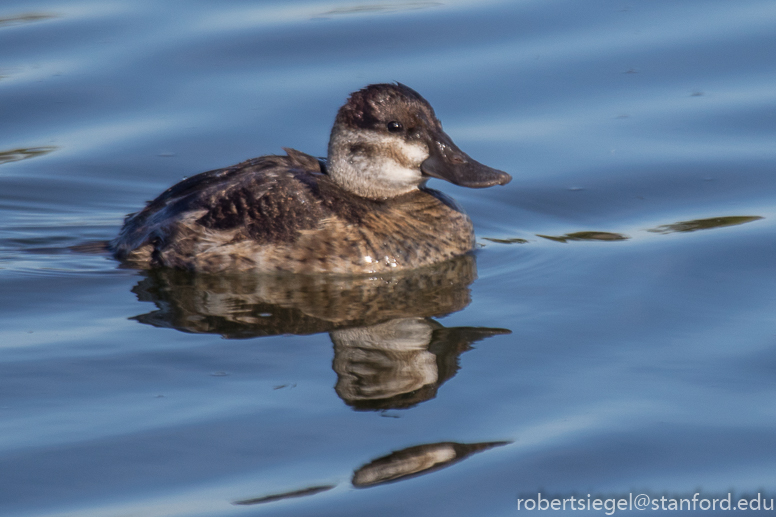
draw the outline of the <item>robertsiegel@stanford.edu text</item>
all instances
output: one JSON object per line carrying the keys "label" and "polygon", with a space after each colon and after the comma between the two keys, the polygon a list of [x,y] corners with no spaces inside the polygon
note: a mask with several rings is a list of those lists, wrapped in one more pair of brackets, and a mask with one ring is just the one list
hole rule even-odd
{"label": "robertsiegel@stanford.edu text", "polygon": [[593,497],[589,494],[585,497],[545,497],[539,492],[536,497],[521,497],[517,499],[517,510],[591,510],[604,511],[606,515],[612,515],[618,510],[717,510],[774,510],[774,498],[767,498],[758,492],[755,497],[742,497],[734,500],[732,494],[728,493],[725,497],[703,497],[698,493],[685,497],[652,497],[643,493],[636,495],[631,493],[626,496],[608,497],[604,498],[600,496]]}

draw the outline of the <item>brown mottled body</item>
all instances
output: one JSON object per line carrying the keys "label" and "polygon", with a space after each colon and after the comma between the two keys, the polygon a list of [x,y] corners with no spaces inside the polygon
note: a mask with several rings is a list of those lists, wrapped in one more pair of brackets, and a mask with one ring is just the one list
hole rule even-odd
{"label": "brown mottled body", "polygon": [[471,221],[454,202],[437,191],[421,188],[389,199],[369,199],[346,191],[325,174],[318,159],[289,148],[287,156],[264,156],[224,169],[202,173],[173,186],[139,212],[128,217],[119,235],[111,244],[116,257],[136,267],[164,266],[199,271],[239,270],[346,273],[376,273],[425,266],[466,253],[475,246]]}

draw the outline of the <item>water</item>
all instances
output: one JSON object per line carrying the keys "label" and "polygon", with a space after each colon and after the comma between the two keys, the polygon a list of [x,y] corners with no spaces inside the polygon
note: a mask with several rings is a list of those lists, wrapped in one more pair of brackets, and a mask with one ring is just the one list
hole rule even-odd
{"label": "water", "polygon": [[[3,516],[446,515],[515,515],[517,497],[649,494],[676,496],[773,493],[776,410],[775,188],[776,142],[776,6],[772,1],[334,2],[4,1],[0,9],[0,507]],[[323,156],[333,115],[348,93],[370,83],[396,80],[415,88],[431,102],[453,139],[477,160],[514,174],[509,186],[474,191],[434,182],[463,205],[474,221],[480,247],[475,257],[392,278],[326,280],[132,271],[97,253],[74,253],[68,247],[115,236],[123,217],[182,177],[288,147]]]}

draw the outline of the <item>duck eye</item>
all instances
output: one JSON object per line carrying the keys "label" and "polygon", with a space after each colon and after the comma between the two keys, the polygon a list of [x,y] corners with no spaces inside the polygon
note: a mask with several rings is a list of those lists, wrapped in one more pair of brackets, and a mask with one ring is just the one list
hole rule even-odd
{"label": "duck eye", "polygon": [[403,130],[403,125],[400,123],[395,121],[391,121],[386,124],[386,126],[389,131],[394,133],[399,132]]}

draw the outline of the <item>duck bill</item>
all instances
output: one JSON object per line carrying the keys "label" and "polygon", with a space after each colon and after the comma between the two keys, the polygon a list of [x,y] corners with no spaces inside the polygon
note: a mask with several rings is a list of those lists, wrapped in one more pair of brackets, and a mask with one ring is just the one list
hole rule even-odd
{"label": "duck bill", "polygon": [[513,178],[505,172],[486,166],[472,159],[455,145],[446,133],[439,131],[429,144],[429,157],[421,163],[421,172],[426,176],[445,180],[460,186],[472,188],[483,188],[495,185],[505,185]]}

